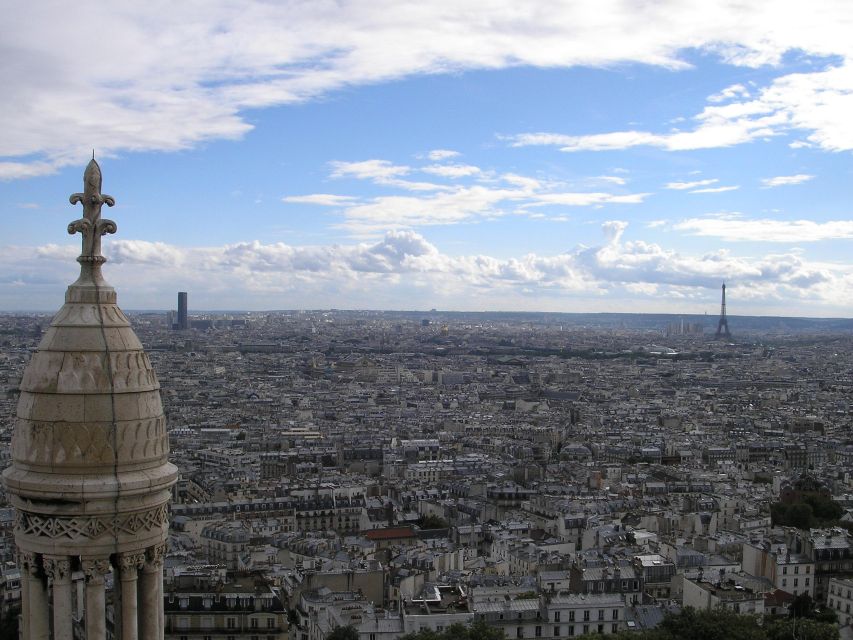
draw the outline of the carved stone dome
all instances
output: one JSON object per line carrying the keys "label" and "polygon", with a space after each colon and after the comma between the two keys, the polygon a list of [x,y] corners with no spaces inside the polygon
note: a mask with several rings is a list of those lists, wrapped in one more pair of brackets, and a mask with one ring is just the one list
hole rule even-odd
{"label": "carved stone dome", "polygon": [[100,204],[112,204],[112,198],[100,195],[101,171],[93,159],[85,173],[86,192],[71,197],[84,203],[85,217],[69,225],[69,232],[81,231],[85,235],[80,278],[68,288],[64,306],[58,311],[22,377],[11,453],[13,464],[2,474],[12,503],[17,511],[16,540],[20,549],[35,553],[75,555],[93,557],[130,552],[164,543],[167,533],[169,492],[177,477],[177,469],[168,462],[169,447],[158,382],[149,359],[124,313],[117,307],[115,291],[101,277],[100,235],[116,231],[114,222],[100,219]]}

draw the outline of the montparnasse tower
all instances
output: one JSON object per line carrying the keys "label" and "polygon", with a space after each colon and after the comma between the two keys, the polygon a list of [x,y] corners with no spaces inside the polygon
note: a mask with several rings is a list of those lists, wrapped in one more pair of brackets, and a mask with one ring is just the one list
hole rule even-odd
{"label": "montparnasse tower", "polygon": [[[3,480],[16,513],[15,536],[22,572],[22,623],[24,640],[70,640],[82,631],[87,640],[106,640],[107,608],[112,606],[113,635],[121,640],[158,640],[163,638],[162,568],[168,529],[168,500],[178,472],[168,460],[169,446],[158,382],[150,362],[128,320],[116,303],[116,292],[102,278],[101,238],[117,231],[115,222],[101,218],[102,205],[114,206],[114,198],[101,193],[102,175],[94,157],[85,169],[83,193],[72,194],[71,204],[83,204],[83,217],[68,225],[69,234],[82,233],[79,278],[67,288],[65,303],[53,319],[22,377],[12,448],[12,465],[3,472]],[[83,609],[82,628],[73,629],[73,617]],[[114,588],[109,599],[105,585],[111,582]],[[74,584],[73,576],[82,576],[83,585]]]}

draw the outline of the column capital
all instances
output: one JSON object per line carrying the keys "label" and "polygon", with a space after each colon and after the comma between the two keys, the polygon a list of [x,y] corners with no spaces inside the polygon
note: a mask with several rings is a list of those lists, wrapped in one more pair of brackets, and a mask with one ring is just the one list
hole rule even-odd
{"label": "column capital", "polygon": [[85,574],[87,584],[102,583],[105,575],[111,571],[111,566],[108,558],[95,558],[85,559],[82,560],[82,568]]}
{"label": "column capital", "polygon": [[120,576],[122,580],[130,579],[131,580],[136,579],[137,575],[136,572],[143,567],[146,559],[144,551],[136,553],[127,553],[119,554],[117,561],[120,572]]}
{"label": "column capital", "polygon": [[36,553],[25,551],[19,551],[18,556],[18,562],[23,572],[27,572],[31,575],[36,575],[40,569],[38,561],[38,556]]}
{"label": "column capital", "polygon": [[163,565],[167,550],[167,545],[163,543],[161,544],[155,545],[146,549],[145,556],[145,564],[142,570],[154,571],[159,570]]}
{"label": "column capital", "polygon": [[70,579],[71,562],[67,556],[43,556],[43,563],[45,574],[55,582]]}

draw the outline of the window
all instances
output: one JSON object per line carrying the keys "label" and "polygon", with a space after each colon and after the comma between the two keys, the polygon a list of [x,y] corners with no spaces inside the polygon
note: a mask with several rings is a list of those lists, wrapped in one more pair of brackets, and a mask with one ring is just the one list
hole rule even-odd
{"label": "window", "polygon": [[542,635],[542,627],[540,626],[536,626],[535,629],[535,636],[537,637],[541,637]]}
{"label": "window", "polygon": [[811,571],[811,567],[812,566],[808,565],[806,567],[806,572],[808,575]]}
{"label": "window", "polygon": [[597,633],[599,634],[603,634],[604,632],[604,626],[603,624],[599,624],[598,626],[597,624]]}
{"label": "window", "polygon": [[575,620],[575,611],[573,610],[572,609],[569,613],[569,620],[570,622],[574,622]]}
{"label": "window", "polygon": [[585,635],[589,634],[589,626],[588,624],[584,624],[583,627],[583,634]]}
{"label": "window", "polygon": [[555,611],[554,616],[554,622],[560,622],[561,611]]}
{"label": "window", "polygon": [[273,617],[268,617],[266,621],[266,628],[271,629],[275,627],[275,618]]}
{"label": "window", "polygon": [[517,629],[516,637],[519,638],[524,638],[523,627],[518,626]]}
{"label": "window", "polygon": [[786,587],[787,585],[787,579],[782,578],[782,587]]}
{"label": "window", "polygon": [[798,585],[798,578],[794,578],[793,585],[795,587],[799,586]]}
{"label": "window", "polygon": [[805,580],[805,586],[810,586],[810,578],[806,577]]}
{"label": "window", "polygon": [[[588,610],[584,610],[583,613],[583,620],[585,621],[589,621],[590,619],[590,611]],[[584,625],[587,626],[589,625]]]}
{"label": "window", "polygon": [[799,574],[799,566],[795,566],[794,568],[794,572],[795,574]]}
{"label": "window", "polygon": [[256,618],[251,618],[250,622],[250,626],[253,630],[254,629],[258,628],[258,619]]}
{"label": "window", "polygon": [[232,617],[228,617],[226,620],[226,625],[227,629],[232,629],[236,628],[236,619]]}
{"label": "window", "polygon": [[575,634],[575,629],[574,625],[569,625],[568,630],[569,637],[570,636],[574,636]]}
{"label": "window", "polygon": [[619,618],[619,609],[613,609],[612,612],[612,620],[618,620]]}
{"label": "window", "polygon": [[615,634],[616,633],[618,632],[618,624],[612,624],[611,629],[611,633]]}
{"label": "window", "polygon": [[557,626],[554,626],[553,635],[555,637],[559,637],[560,635],[560,631],[561,627],[559,625],[555,625]]}
{"label": "window", "polygon": [[185,617],[179,617],[177,620],[177,625],[176,625],[178,629],[189,629],[190,625],[189,624],[189,618]]}
{"label": "window", "polygon": [[787,566],[784,566],[783,569],[783,575],[787,575],[788,570]]}
{"label": "window", "polygon": [[605,616],[605,612],[603,609],[599,609],[598,612],[598,620],[604,620]]}

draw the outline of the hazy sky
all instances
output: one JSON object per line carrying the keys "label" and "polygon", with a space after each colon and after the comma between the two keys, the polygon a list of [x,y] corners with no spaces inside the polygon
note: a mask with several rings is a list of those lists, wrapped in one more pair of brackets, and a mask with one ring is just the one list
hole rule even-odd
{"label": "hazy sky", "polygon": [[475,1],[137,2],[7,2],[0,37],[0,211],[0,310],[55,310],[76,274],[80,240],[66,235],[66,224],[83,213],[69,204],[67,195],[82,188],[82,171],[94,147],[116,207],[103,212],[118,223],[119,233],[104,239],[105,273],[124,309],[173,309],[177,290],[189,290],[191,309],[357,308],[491,310],[718,312],[720,283],[727,282],[730,314],[852,316],[853,305],[853,2],[804,2]]}

